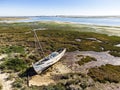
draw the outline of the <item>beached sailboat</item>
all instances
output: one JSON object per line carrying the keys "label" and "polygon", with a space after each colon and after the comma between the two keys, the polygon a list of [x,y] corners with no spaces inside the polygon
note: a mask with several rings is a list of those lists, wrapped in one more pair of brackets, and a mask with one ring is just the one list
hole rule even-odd
{"label": "beached sailboat", "polygon": [[65,48],[63,49],[61,49],[57,51],[51,53],[51,54],[44,58],[40,60],[34,64],[33,65],[34,70],[39,74],[47,68],[52,65],[59,61],[63,56],[65,54],[66,50]]}
{"label": "beached sailboat", "polygon": [[[59,61],[64,55],[66,51],[66,48],[62,48],[64,49],[60,49],[54,52],[53,52],[49,55],[45,57],[37,62],[33,64],[32,65],[37,74],[43,73],[41,72],[43,71],[52,65]],[[35,36],[38,41],[38,38],[36,32],[34,31]],[[43,52],[43,50],[39,42],[38,44],[40,47],[42,51]],[[43,54],[45,53],[41,53]]]}

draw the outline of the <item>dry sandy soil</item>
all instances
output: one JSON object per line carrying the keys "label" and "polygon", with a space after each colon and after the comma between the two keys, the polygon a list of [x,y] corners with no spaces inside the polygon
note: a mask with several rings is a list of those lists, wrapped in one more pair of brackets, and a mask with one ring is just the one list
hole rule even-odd
{"label": "dry sandy soil", "polygon": [[[11,86],[12,88],[12,85],[11,85],[13,81],[7,80],[6,79],[8,78],[9,74],[7,73],[2,73],[0,70],[0,83],[2,86],[2,90],[12,90]],[[7,55],[6,54],[2,54],[1,56],[0,54],[0,65],[2,61],[1,62],[2,59],[7,57]]]}
{"label": "dry sandy soil", "polygon": [[[59,74],[71,73],[72,71],[72,73],[76,72],[87,73],[88,69],[92,67],[99,66],[107,64],[118,65],[120,65],[120,57],[116,57],[112,56],[106,52],[102,52],[86,51],[76,51],[74,52],[67,52],[63,58],[57,63],[48,69],[48,72],[45,73],[41,75],[37,75],[33,76],[29,82],[30,85],[35,85],[39,86],[44,85],[48,85],[52,83],[54,84],[56,81],[52,79],[52,76]],[[115,84],[105,83],[107,84],[96,83],[96,87],[94,89],[92,88],[88,88],[85,90],[120,90],[120,84]],[[98,60],[96,61],[92,61],[85,64],[81,66],[80,66],[74,62],[79,61],[81,57],[78,57],[78,55],[89,56],[94,57]]]}
{"label": "dry sandy soil", "polygon": [[55,82],[52,78],[53,75],[62,74],[70,73],[71,71],[71,69],[70,69],[64,65],[60,62],[57,63],[50,68],[49,71],[44,74],[40,75],[36,75],[32,77],[32,78],[29,82],[30,87],[32,85],[42,86],[40,85],[48,85],[52,83],[56,83]]}
{"label": "dry sandy soil", "polygon": [[[71,73],[79,72],[84,73],[86,74],[89,68],[91,68],[97,66],[106,65],[104,64],[120,65],[120,57],[116,57],[112,56],[106,52],[102,52],[86,51],[75,51],[73,52],[67,52],[63,58],[58,62],[51,67],[45,72],[43,74],[39,75],[32,76],[30,80],[29,79],[29,84],[30,86],[33,85],[39,86],[44,85],[48,85],[52,83],[55,84],[56,82],[57,81],[53,79],[53,76],[58,75],[64,74]],[[96,88],[97,90],[101,90],[100,88],[102,88],[102,90],[116,90],[120,90],[120,84],[115,84],[105,83],[107,84],[95,83],[96,87],[94,89],[92,88],[88,88],[85,90],[94,90]],[[3,87],[3,90],[12,90],[11,85],[13,81],[6,81],[6,78],[10,75],[6,73],[1,73],[0,71],[0,81]],[[97,59],[97,61],[93,61],[83,64],[85,65],[79,66],[76,62],[82,58],[83,57],[78,57],[78,55],[89,56],[93,57]],[[3,55],[5,54],[1,55],[0,56],[0,60],[2,60],[2,59],[7,57],[7,55]]]}
{"label": "dry sandy soil", "polygon": [[2,86],[2,90],[12,90],[12,85],[11,85],[13,82],[14,81],[6,80],[8,78],[9,74],[7,73],[1,73],[0,71],[0,82]]}

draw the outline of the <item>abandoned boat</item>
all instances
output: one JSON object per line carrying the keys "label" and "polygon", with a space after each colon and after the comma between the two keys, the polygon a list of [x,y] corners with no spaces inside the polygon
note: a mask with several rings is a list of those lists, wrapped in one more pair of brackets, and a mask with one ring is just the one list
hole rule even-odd
{"label": "abandoned boat", "polygon": [[63,56],[65,54],[66,50],[66,48],[62,49],[59,49],[59,50],[52,53],[46,57],[40,60],[34,64],[33,65],[34,70],[38,73],[36,74],[39,74],[47,68],[52,65],[59,61]]}

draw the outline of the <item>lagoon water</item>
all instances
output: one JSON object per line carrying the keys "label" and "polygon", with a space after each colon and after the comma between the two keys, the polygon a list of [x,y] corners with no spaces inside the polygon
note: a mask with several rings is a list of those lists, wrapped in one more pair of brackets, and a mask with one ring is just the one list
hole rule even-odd
{"label": "lagoon water", "polygon": [[103,18],[99,17],[62,17],[48,16],[39,16],[35,17],[29,17],[29,19],[23,20],[9,21],[6,22],[28,22],[43,21],[52,21],[65,22],[69,22],[83,24],[89,24],[98,25],[113,26],[120,26],[120,18],[118,17],[101,17]]}

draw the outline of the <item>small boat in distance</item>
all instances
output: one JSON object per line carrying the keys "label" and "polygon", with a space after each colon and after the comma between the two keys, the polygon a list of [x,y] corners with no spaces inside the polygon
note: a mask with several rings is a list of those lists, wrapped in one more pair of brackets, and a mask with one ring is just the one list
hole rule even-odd
{"label": "small boat in distance", "polygon": [[43,71],[49,67],[50,66],[54,64],[60,60],[64,55],[66,51],[66,48],[62,48],[64,49],[59,49],[59,50],[51,53],[51,54],[44,58],[40,60],[34,64],[33,65],[34,70],[38,73],[36,74],[41,74],[42,72]]}

